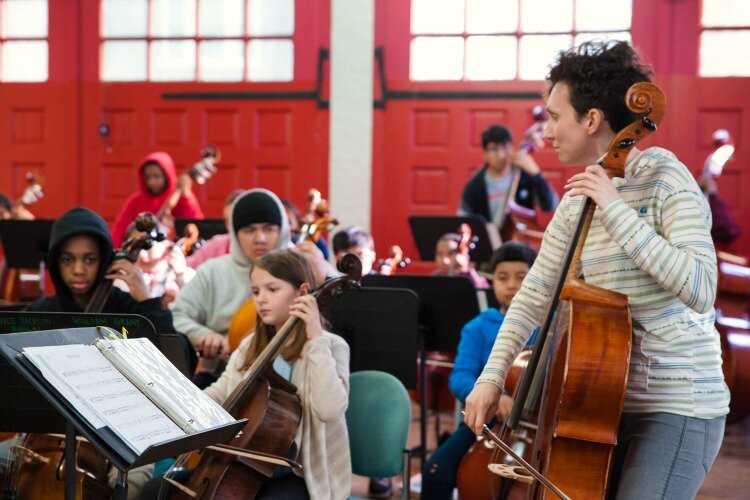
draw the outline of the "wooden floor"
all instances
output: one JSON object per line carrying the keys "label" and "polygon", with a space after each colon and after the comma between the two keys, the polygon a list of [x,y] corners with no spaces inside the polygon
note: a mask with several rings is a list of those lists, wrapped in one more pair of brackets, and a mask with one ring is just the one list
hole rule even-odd
{"label": "wooden floor", "polygon": [[[706,480],[702,486],[696,498],[702,500],[737,499],[750,498],[750,417],[740,422],[727,425],[723,444],[719,454]],[[360,498],[368,498],[368,479],[358,476],[353,476],[353,483],[352,496]],[[412,424],[409,436],[409,447],[417,446],[419,442],[419,421],[415,418]],[[434,449],[436,440],[435,421],[432,415],[428,421],[428,449]],[[440,432],[452,430],[453,420],[452,415],[444,414],[440,416]],[[394,489],[390,498],[395,499],[400,498],[400,479],[395,477],[393,481]],[[412,477],[419,472],[419,459],[412,459]],[[419,407],[414,405],[412,415],[418,415]],[[413,499],[419,498],[417,494],[412,494]]]}

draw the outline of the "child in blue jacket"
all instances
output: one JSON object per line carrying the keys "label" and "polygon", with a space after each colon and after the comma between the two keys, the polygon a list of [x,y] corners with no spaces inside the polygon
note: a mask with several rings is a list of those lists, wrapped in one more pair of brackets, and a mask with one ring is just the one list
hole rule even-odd
{"label": "child in blue jacket", "polygon": [[[488,359],[507,309],[534,261],[536,256],[533,250],[524,243],[509,241],[495,251],[490,262],[490,267],[493,271],[492,284],[494,294],[500,309],[489,308],[470,321],[463,327],[453,367],[449,379],[449,386],[453,395],[463,403],[473,388]],[[456,482],[456,477],[459,464],[462,458],[476,439],[474,432],[462,422],[453,434],[438,448],[434,451],[423,467],[421,497],[428,499],[451,499]],[[506,415],[512,405],[512,397],[504,395],[501,403],[505,408]],[[534,336],[528,341],[533,344]]]}

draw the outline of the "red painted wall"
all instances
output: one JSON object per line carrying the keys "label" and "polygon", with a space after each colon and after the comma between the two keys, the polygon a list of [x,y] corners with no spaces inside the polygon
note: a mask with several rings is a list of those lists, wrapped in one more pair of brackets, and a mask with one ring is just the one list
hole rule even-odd
{"label": "red painted wall", "polygon": [[[164,93],[194,91],[305,91],[315,89],[319,48],[329,46],[330,0],[297,0],[295,47],[296,82],[280,84],[98,83],[99,2],[91,0],[65,2],[49,2],[50,81],[44,84],[0,84],[0,145],[4,153],[0,160],[1,190],[16,198],[23,190],[25,173],[30,170],[44,173],[46,197],[32,209],[38,216],[51,217],[76,204],[86,204],[112,219],[123,198],[137,186],[132,165],[151,150],[167,149],[184,169],[196,161],[202,144],[215,141],[223,152],[220,174],[196,191],[209,217],[219,215],[224,195],[233,188],[263,185],[301,205],[310,186],[326,192],[328,183],[328,111],[311,99],[251,100],[164,100]],[[409,214],[454,214],[461,189],[470,172],[482,161],[478,133],[490,122],[503,121],[519,136],[530,124],[529,112],[539,99],[400,100],[389,100],[374,112],[374,126],[372,230],[381,256],[391,244],[400,244],[413,259],[417,255],[405,220]],[[664,123],[652,141],[673,150],[696,174],[710,150],[710,132],[722,126],[732,132],[738,150],[719,182],[721,192],[743,224],[750,214],[749,179],[750,99],[748,78],[696,78],[700,1],[634,0],[633,41],[657,71],[657,81],[667,93],[669,106]],[[409,9],[403,0],[378,0],[376,6],[376,46],[383,46],[386,84],[390,90],[502,91],[507,92],[544,91],[544,82],[451,83],[431,82],[415,83],[408,81]],[[541,151],[536,157],[558,191],[567,177],[552,151]],[[734,251],[750,255],[750,228],[746,228]],[[323,98],[328,96],[328,64],[323,65]],[[99,134],[100,123],[111,129],[107,138]],[[376,74],[376,98],[381,97],[380,76]]]}

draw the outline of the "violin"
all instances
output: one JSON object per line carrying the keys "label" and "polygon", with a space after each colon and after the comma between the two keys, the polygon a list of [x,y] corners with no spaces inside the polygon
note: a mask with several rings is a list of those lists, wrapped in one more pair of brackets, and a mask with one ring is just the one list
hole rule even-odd
{"label": "violin", "polygon": [[308,193],[308,212],[302,219],[303,224],[298,242],[304,241],[308,239],[316,243],[323,232],[327,232],[339,223],[337,219],[331,217],[327,199],[323,199],[320,192],[313,187]]}
{"label": "violin", "polygon": [[[302,408],[295,386],[278,375],[273,369],[272,362],[300,320],[292,315],[274,335],[249,368],[242,382],[236,387],[222,406],[235,418],[245,418],[249,420],[244,429],[227,445],[233,450],[246,450],[273,458],[276,462],[266,462],[212,450],[205,451],[186,486],[177,486],[180,492],[192,498],[202,499],[217,498],[253,498],[265,480],[273,475],[275,467],[294,441],[301,418]],[[328,281],[312,292],[322,309],[332,299],[342,293],[345,289],[358,286],[357,281],[361,275],[361,263],[354,255],[343,257],[348,261],[341,265],[349,274]],[[183,467],[188,457],[184,456],[177,460],[176,468]],[[300,465],[291,462],[292,467]]]}
{"label": "violin", "polygon": [[201,148],[200,153],[201,159],[195,163],[184,173],[190,181],[184,181],[178,180],[178,184],[175,190],[163,203],[156,215],[159,220],[169,228],[174,228],[171,212],[177,205],[181,197],[190,191],[192,181],[202,185],[217,172],[217,165],[222,157],[220,151],[214,144],[206,144]]}
{"label": "violin", "polygon": [[[584,197],[583,206],[564,256],[557,282],[552,291],[528,365],[514,395],[514,405],[498,437],[485,425],[484,432],[537,480],[530,487],[530,496],[544,498],[550,490],[561,498],[606,498],[610,469],[625,393],[632,338],[632,329],[627,295],[585,283],[578,277],[582,275],[580,259],[596,206],[590,198]],[[616,134],[600,163],[611,177],[622,176],[627,155],[638,141],[655,131],[665,112],[666,100],[660,88],[650,82],[640,82],[630,87],[625,97],[626,106],[639,118]],[[534,406],[538,400],[537,429],[530,461],[526,461],[507,444],[509,431],[516,429],[526,409]],[[548,335],[555,320],[559,328],[552,335]],[[549,359],[543,371],[539,369],[542,358]],[[531,391],[541,378],[541,391]]]}
{"label": "violin", "polygon": [[383,275],[394,275],[398,269],[402,269],[412,262],[410,258],[404,256],[403,250],[397,245],[393,245],[389,250],[389,257],[379,260],[375,268],[379,270],[378,274]]}

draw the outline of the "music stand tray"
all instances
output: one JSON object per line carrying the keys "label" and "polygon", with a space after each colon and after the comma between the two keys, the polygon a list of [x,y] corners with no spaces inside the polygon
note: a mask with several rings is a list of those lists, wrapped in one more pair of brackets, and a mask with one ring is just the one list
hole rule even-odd
{"label": "music stand tray", "polygon": [[397,377],[407,389],[416,389],[419,297],[412,290],[393,288],[364,287],[359,289],[349,290],[331,302],[326,311],[332,326],[331,330],[341,336],[350,346],[350,371],[375,370],[387,372]]}
{"label": "music stand tray", "polygon": [[[169,457],[173,457],[187,452],[232,439],[247,423],[246,419],[150,446],[142,454],[138,455],[107,427],[96,429],[80,415],[73,405],[54,388],[31,362],[22,353],[24,347],[75,344],[91,344],[98,336],[97,328],[76,328],[35,332],[16,333],[0,336],[0,353],[64,418],[65,424],[66,443],[74,442],[76,432],[83,436],[111,463],[122,472]],[[66,464],[75,464],[75,446],[66,446]],[[30,417],[28,413],[20,413],[16,415],[15,427],[22,427]],[[54,425],[40,432],[59,433],[60,429]],[[127,494],[127,485],[121,491],[115,491],[116,496],[124,498]],[[66,474],[66,499],[69,498],[69,481],[72,477]],[[6,391],[6,381],[2,380],[0,391]],[[75,467],[65,467],[70,471],[75,478]]]}
{"label": "music stand tray", "polygon": [[475,247],[469,251],[471,260],[477,262],[486,262],[490,260],[492,253],[500,244],[499,234],[496,228],[487,222],[483,217],[476,215],[469,216],[409,216],[409,223],[421,260],[426,261],[433,261],[435,257],[435,249],[438,239],[446,233],[460,233],[461,224],[466,223],[471,227],[472,235],[475,239]]}
{"label": "music stand tray", "polygon": [[183,236],[185,228],[189,223],[194,223],[198,227],[200,238],[207,240],[218,234],[223,234],[227,233],[227,229],[225,225],[224,219],[219,218],[201,219],[177,218],[175,220],[175,229],[176,237],[179,238]]}
{"label": "music stand tray", "polygon": [[54,220],[43,219],[29,220],[10,220],[0,220],[0,241],[3,247],[7,266],[13,268],[38,268],[41,262],[45,260],[48,249],[51,230]]}

